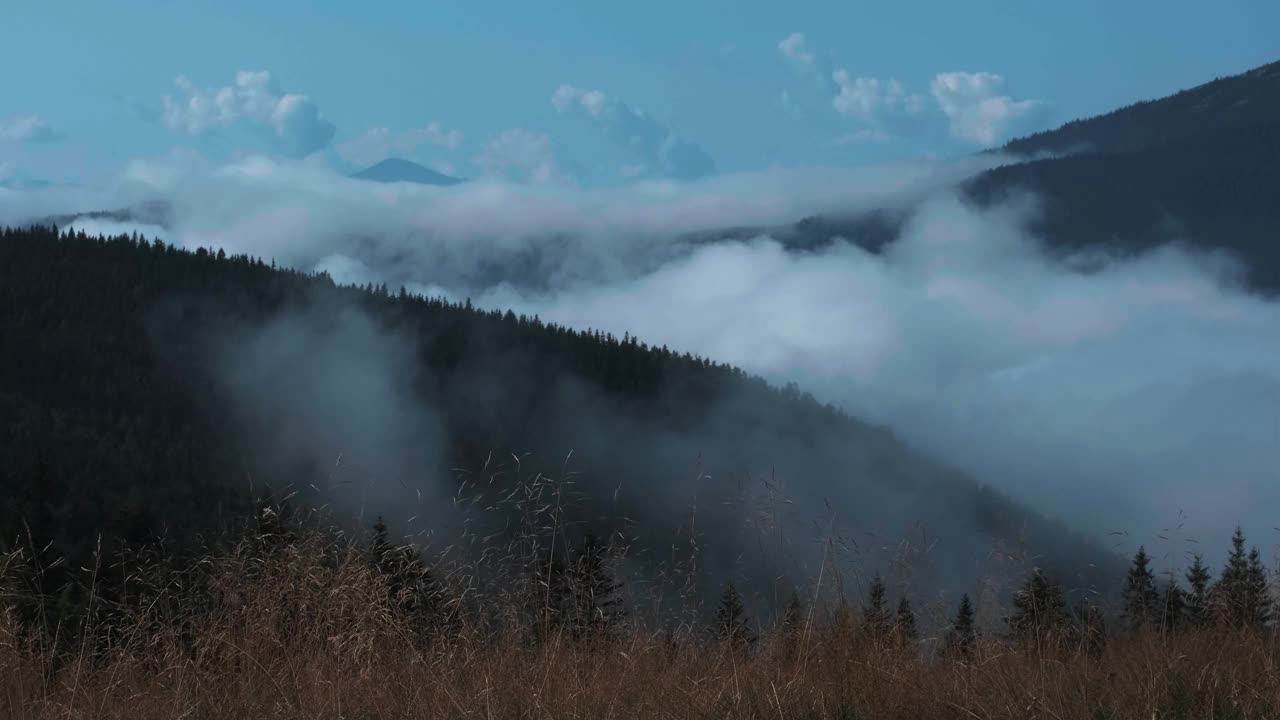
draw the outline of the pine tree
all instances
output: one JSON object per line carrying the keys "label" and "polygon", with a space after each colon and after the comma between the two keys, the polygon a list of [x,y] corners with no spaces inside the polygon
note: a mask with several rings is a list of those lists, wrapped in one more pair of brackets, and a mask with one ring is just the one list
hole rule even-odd
{"label": "pine tree", "polygon": [[726,585],[722,594],[716,620],[716,634],[719,639],[739,650],[755,640],[747,624],[744,606],[741,595],[732,582]]}
{"label": "pine tree", "polygon": [[915,617],[907,597],[903,596],[898,605],[895,617],[894,630],[898,637],[905,642],[910,643],[915,641],[917,637],[917,630]]}
{"label": "pine tree", "polygon": [[1236,628],[1254,627],[1266,624],[1270,614],[1270,601],[1266,591],[1266,574],[1255,547],[1249,554],[1245,550],[1245,540],[1241,528],[1237,527],[1232,538],[1232,548],[1220,577],[1210,592],[1211,602],[1218,617],[1229,626]]}
{"label": "pine tree", "polygon": [[1175,578],[1171,576],[1168,580],[1161,598],[1160,626],[1163,632],[1170,633],[1179,629],[1187,619],[1187,593],[1180,587]]}
{"label": "pine tree", "polygon": [[1154,575],[1149,565],[1149,557],[1141,545],[1133,559],[1133,564],[1128,573],[1123,591],[1124,613],[1127,624],[1131,630],[1151,623],[1156,620],[1159,601]]}
{"label": "pine tree", "polygon": [[615,580],[608,566],[608,548],[600,544],[593,535],[587,534],[571,569],[569,581],[572,630],[574,637],[581,638],[607,634],[614,629],[623,615],[622,602],[619,594],[622,584]]}
{"label": "pine tree", "polygon": [[1193,556],[1193,562],[1185,576],[1188,583],[1189,591],[1186,595],[1186,619],[1193,626],[1200,627],[1208,624],[1212,621],[1209,605],[1209,590],[1211,579],[1211,575],[1203,562],[1202,556],[1198,553]]}
{"label": "pine tree", "polygon": [[947,653],[966,658],[972,657],[976,642],[975,612],[969,597],[966,593],[961,599],[956,616],[946,636],[945,643],[945,649]]}
{"label": "pine tree", "polygon": [[1032,572],[1014,598],[1015,613],[1006,620],[1015,636],[1025,639],[1041,639],[1060,629],[1065,619],[1065,602],[1061,586],[1037,569]]}
{"label": "pine tree", "polygon": [[1248,566],[1246,574],[1245,595],[1246,599],[1245,614],[1245,620],[1248,625],[1255,628],[1263,628],[1270,622],[1272,614],[1272,601],[1270,596],[1267,570],[1262,562],[1258,548],[1254,546],[1251,550],[1248,557]]}
{"label": "pine tree", "polygon": [[864,632],[875,638],[881,638],[892,628],[892,622],[886,600],[887,587],[878,573],[872,581],[863,610],[862,625]]}

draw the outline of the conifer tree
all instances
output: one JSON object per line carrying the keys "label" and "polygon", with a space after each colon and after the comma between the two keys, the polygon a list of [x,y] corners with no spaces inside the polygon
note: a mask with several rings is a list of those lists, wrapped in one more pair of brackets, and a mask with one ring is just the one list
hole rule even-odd
{"label": "conifer tree", "polygon": [[969,597],[966,593],[961,599],[955,618],[946,636],[945,643],[945,649],[949,654],[953,654],[966,658],[972,657],[976,642],[976,633],[975,612]]}
{"label": "conifer tree", "polygon": [[623,615],[622,602],[619,594],[622,584],[615,580],[608,566],[608,548],[598,542],[594,535],[587,534],[571,569],[569,581],[572,630],[575,637],[580,638],[607,634],[614,629]]}
{"label": "conifer tree", "polygon": [[907,597],[903,596],[898,605],[895,617],[895,631],[900,639],[908,643],[914,642],[917,638],[917,629],[915,617]]}
{"label": "conifer tree", "polygon": [[717,612],[716,625],[716,634],[719,639],[737,649],[742,649],[755,640],[747,624],[744,606],[741,595],[733,583],[729,581],[722,592],[720,605]]}
{"label": "conifer tree", "polygon": [[1237,527],[1232,538],[1232,547],[1222,573],[1210,592],[1211,603],[1217,616],[1228,625],[1235,628],[1258,627],[1266,625],[1270,617],[1270,599],[1267,592],[1267,576],[1256,547],[1246,554],[1244,537],[1241,528]]}
{"label": "conifer tree", "polygon": [[1124,613],[1127,624],[1130,629],[1152,624],[1157,618],[1157,611],[1160,606],[1154,575],[1149,565],[1150,558],[1141,545],[1133,559],[1133,563],[1128,573],[1123,591]]}
{"label": "conifer tree", "polygon": [[886,599],[887,588],[881,576],[877,574],[872,581],[863,610],[862,624],[864,632],[875,638],[882,638],[892,627],[892,622]]}
{"label": "conifer tree", "polygon": [[1029,576],[1014,598],[1014,614],[1006,620],[1015,636],[1025,639],[1041,639],[1056,631],[1060,630],[1065,619],[1065,602],[1061,586],[1036,568]]}
{"label": "conifer tree", "polygon": [[1248,565],[1246,577],[1245,595],[1246,599],[1245,620],[1248,625],[1255,628],[1262,628],[1268,625],[1272,616],[1272,602],[1267,571],[1261,560],[1259,549],[1255,546],[1251,550],[1248,557]]}
{"label": "conifer tree", "polygon": [[1211,620],[1209,605],[1209,589],[1212,578],[1208,568],[1204,565],[1202,556],[1198,553],[1193,556],[1193,561],[1185,576],[1187,581],[1189,590],[1186,594],[1186,619],[1192,625],[1197,627],[1207,625]]}
{"label": "conifer tree", "polygon": [[1169,633],[1179,630],[1187,618],[1187,594],[1179,585],[1176,579],[1171,576],[1166,583],[1160,602],[1160,625],[1163,632]]}

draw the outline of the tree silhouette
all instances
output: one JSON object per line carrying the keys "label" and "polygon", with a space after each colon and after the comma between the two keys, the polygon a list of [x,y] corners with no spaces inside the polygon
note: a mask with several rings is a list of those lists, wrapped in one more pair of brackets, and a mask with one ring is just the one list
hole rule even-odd
{"label": "tree silhouette", "polygon": [[1159,600],[1154,575],[1149,564],[1150,559],[1144,547],[1140,546],[1133,559],[1132,565],[1128,573],[1123,590],[1124,614],[1127,625],[1132,630],[1152,623],[1158,618]]}
{"label": "tree silhouette", "polygon": [[733,582],[728,582],[723,590],[716,618],[715,632],[720,641],[725,643],[736,649],[743,649],[754,641],[754,637],[747,623],[742,597]]}
{"label": "tree silhouette", "polygon": [[894,631],[900,639],[908,643],[913,642],[917,639],[917,629],[915,617],[907,597],[903,596],[900,600],[896,611],[894,625]]}
{"label": "tree silhouette", "polygon": [[1232,537],[1232,547],[1225,566],[1217,581],[1210,590],[1210,601],[1217,616],[1227,625],[1237,628],[1264,627],[1270,620],[1271,601],[1268,592],[1267,574],[1256,546],[1246,553],[1245,540],[1241,527],[1237,527]]}
{"label": "tree silhouette", "polygon": [[1014,612],[1006,621],[1014,635],[1025,640],[1044,640],[1061,630],[1065,619],[1065,602],[1061,586],[1038,569],[1032,572],[1014,597]]}
{"label": "tree silhouette", "polygon": [[622,600],[620,594],[622,584],[615,579],[608,565],[608,548],[598,542],[595,536],[589,533],[584,538],[582,545],[568,573],[572,635],[577,638],[596,637],[606,635],[616,628],[623,615]]}
{"label": "tree silhouette", "polygon": [[877,572],[872,581],[863,607],[862,618],[862,630],[873,638],[882,639],[892,629],[893,623],[887,603],[887,587],[881,576]]}
{"label": "tree silhouette", "polygon": [[1199,627],[1209,624],[1212,620],[1209,595],[1212,577],[1200,554],[1196,553],[1193,557],[1193,561],[1185,576],[1188,584],[1189,590],[1186,596],[1186,613],[1187,621],[1194,626]]}
{"label": "tree silhouette", "polygon": [[945,638],[944,645],[946,652],[965,658],[971,658],[975,649],[977,636],[976,630],[975,611],[968,595],[964,593],[959,604],[956,615]]}

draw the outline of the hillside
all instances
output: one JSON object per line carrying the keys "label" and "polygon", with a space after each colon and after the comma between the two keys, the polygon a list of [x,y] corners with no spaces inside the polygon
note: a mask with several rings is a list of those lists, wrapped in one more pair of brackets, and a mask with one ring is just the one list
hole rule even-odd
{"label": "hillside", "polygon": [[733,368],[625,338],[566,329],[529,318],[372,288],[338,288],[328,278],[275,269],[248,257],[227,257],[128,238],[96,239],[40,229],[4,231],[0,239],[0,428],[0,476],[12,510],[0,517],[3,543],[25,534],[24,521],[67,553],[72,566],[85,563],[95,533],[138,539],[162,534],[177,548],[200,532],[241,519],[253,503],[294,493],[292,504],[325,506],[358,525],[382,513],[399,533],[439,535],[470,522],[504,533],[508,517],[467,517],[465,507],[483,507],[528,477],[571,478],[574,532],[622,533],[647,563],[671,562],[673,537],[696,538],[701,570],[714,578],[734,577],[763,597],[783,577],[809,575],[821,554],[814,536],[857,534],[846,562],[870,573],[906,553],[923,588],[966,585],[979,575],[995,573],[992,550],[1031,553],[1073,585],[1090,585],[1114,569],[1109,554],[968,478],[914,454],[886,431],[856,421],[792,388],[778,390]]}
{"label": "hillside", "polygon": [[[1003,149],[1012,154],[1071,153],[1063,156],[1016,162],[981,173],[962,185],[961,192],[980,207],[989,207],[1019,193],[1032,192],[1041,202],[1041,213],[1033,218],[1028,229],[1053,251],[1093,248],[1126,255],[1174,241],[1207,251],[1226,251],[1245,265],[1245,280],[1253,289],[1272,294],[1280,291],[1280,157],[1280,62],[1233,77],[1217,80],[1165,98],[1142,103],[1011,142]],[[841,236],[875,252],[897,237],[907,214],[872,213],[845,216],[835,213],[767,230],[796,249],[819,247]]]}
{"label": "hillside", "polygon": [[1132,152],[1186,139],[1200,133],[1219,133],[1225,130],[1280,124],[1280,62],[1274,62],[1238,75],[1213,80],[1167,97],[1139,102],[1096,117],[1071,121],[1058,128],[1009,141],[1002,150],[1015,154],[1095,152],[1104,153]]}

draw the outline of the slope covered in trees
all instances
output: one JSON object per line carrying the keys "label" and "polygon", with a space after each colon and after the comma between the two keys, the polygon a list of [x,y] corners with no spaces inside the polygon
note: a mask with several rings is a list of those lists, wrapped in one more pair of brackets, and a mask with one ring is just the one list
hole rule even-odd
{"label": "slope covered in trees", "polygon": [[1073,587],[1106,578],[1113,559],[1089,543],[972,480],[914,454],[887,432],[850,418],[793,388],[776,389],[733,368],[637,341],[552,325],[530,318],[374,288],[337,287],[328,277],[276,269],[251,258],[185,250],[130,237],[98,239],[37,228],[0,234],[0,487],[11,501],[0,519],[0,543],[37,535],[67,557],[68,566],[86,565],[100,531],[106,539],[166,536],[172,548],[201,532],[243,517],[263,497],[328,508],[364,526],[379,512],[400,532],[432,537],[469,524],[511,534],[518,523],[501,512],[469,516],[470,509],[491,509],[529,478],[553,479],[556,493],[535,502],[562,504],[573,532],[627,542],[648,567],[673,562],[673,543],[696,555],[698,571],[709,578],[735,577],[753,597],[771,598],[781,578],[807,575],[828,551],[811,540],[857,531],[861,543],[840,541],[849,561],[874,568],[906,553],[924,585],[965,583],[991,570],[993,550],[1032,553]]}

